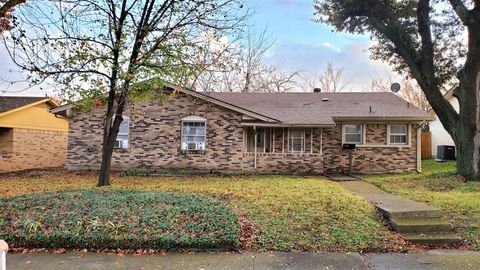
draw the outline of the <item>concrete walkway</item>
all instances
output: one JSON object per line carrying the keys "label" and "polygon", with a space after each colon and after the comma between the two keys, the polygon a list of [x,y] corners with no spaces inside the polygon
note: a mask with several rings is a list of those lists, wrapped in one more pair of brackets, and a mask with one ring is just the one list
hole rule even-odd
{"label": "concrete walkway", "polygon": [[284,253],[280,252],[268,253],[216,253],[212,254],[206,253],[185,254],[171,253],[164,255],[127,255],[123,256],[104,254],[72,252],[61,254],[35,253],[29,254],[9,254],[7,258],[7,270],[18,270],[34,269],[39,270],[69,269],[91,269],[100,270],[104,269],[121,270],[141,269],[148,270],[160,269],[165,270],[187,269],[206,270],[228,269],[233,270],[275,269],[290,270],[302,269],[306,270],[315,269],[358,269],[362,270],[371,269],[408,269],[412,270],[423,269],[466,269],[477,269],[480,264],[480,253],[442,250],[436,250],[425,253],[417,254],[367,254],[361,255],[357,253]]}
{"label": "concrete walkway", "polygon": [[342,186],[356,194],[362,197],[366,200],[372,202],[386,215],[400,215],[407,212],[431,212],[429,211],[438,212],[442,212],[438,209],[433,207],[426,204],[413,201],[399,196],[393,195],[384,191],[373,185],[362,181],[347,181],[345,182],[339,182]]}
{"label": "concrete walkway", "polygon": [[371,184],[361,181],[346,181],[339,182],[342,186],[356,194],[373,203],[382,213],[387,218],[394,229],[402,234],[405,239],[413,243],[424,244],[440,244],[457,243],[461,242],[461,238],[453,233],[453,228],[444,217],[445,215],[441,210],[423,203],[416,202],[402,197],[390,194]]}

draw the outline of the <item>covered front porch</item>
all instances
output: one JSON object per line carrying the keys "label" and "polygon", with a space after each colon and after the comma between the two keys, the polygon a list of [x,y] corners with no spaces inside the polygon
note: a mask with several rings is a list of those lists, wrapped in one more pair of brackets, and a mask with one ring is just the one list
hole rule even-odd
{"label": "covered front porch", "polygon": [[280,173],[292,171],[298,171],[308,173],[323,173],[323,146],[323,127],[303,127],[299,126],[289,127],[263,126],[262,125],[243,126],[243,151],[245,159],[253,161],[250,168],[263,170]]}

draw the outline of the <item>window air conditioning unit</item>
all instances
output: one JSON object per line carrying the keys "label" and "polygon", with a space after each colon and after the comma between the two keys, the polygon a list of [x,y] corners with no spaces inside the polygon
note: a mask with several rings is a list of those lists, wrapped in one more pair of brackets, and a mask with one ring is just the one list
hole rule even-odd
{"label": "window air conditioning unit", "polygon": [[199,147],[198,143],[194,142],[187,142],[187,150],[198,150],[199,148]]}

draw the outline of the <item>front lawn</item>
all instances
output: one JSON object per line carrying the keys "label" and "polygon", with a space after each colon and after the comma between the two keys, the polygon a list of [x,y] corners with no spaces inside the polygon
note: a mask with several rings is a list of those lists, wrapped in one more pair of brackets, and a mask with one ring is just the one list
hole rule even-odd
{"label": "front lawn", "polygon": [[[224,202],[233,209],[242,224],[248,221],[254,225],[253,236],[246,247],[262,250],[340,251],[379,251],[397,248],[396,236],[387,229],[379,220],[374,209],[370,204],[346,190],[338,184],[321,178],[305,177],[260,176],[242,177],[113,177],[112,186],[101,190],[114,190],[127,189],[185,193],[189,194],[196,193],[213,197]],[[84,188],[98,190],[94,186],[96,182],[96,175],[78,175],[60,172],[54,175],[11,177],[0,178],[0,196],[11,196],[56,190]]]}
{"label": "front lawn", "polygon": [[478,250],[480,250],[480,182],[464,182],[461,177],[455,176],[455,162],[437,162],[433,160],[423,161],[422,174],[403,174],[391,175],[371,176],[365,177],[365,180],[376,185],[389,192],[418,201],[422,201],[445,210],[449,217],[460,233]]}
{"label": "front lawn", "polygon": [[127,249],[152,249],[195,248],[206,249],[219,248],[223,249],[236,248],[239,239],[240,227],[235,214],[223,203],[206,196],[172,193],[119,190],[114,191],[98,190],[72,190],[51,192],[0,199],[0,238],[23,247],[60,248]]}

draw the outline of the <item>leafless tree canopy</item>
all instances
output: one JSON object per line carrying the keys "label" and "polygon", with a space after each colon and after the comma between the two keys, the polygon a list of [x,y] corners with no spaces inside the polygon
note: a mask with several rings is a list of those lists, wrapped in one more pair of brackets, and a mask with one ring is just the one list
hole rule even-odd
{"label": "leafless tree canopy", "polygon": [[224,54],[217,58],[214,65],[211,65],[197,76],[191,86],[200,91],[250,92],[285,92],[298,89],[299,84],[298,81],[299,76],[298,71],[286,71],[273,64],[267,63],[266,57],[273,44],[272,40],[268,35],[266,29],[259,35],[249,32],[246,36],[240,38],[239,42],[229,47],[228,53]]}
{"label": "leafless tree canopy", "polygon": [[[400,83],[401,87],[398,95],[407,101],[425,111],[431,110],[431,108],[424,94],[421,89],[418,85],[414,80],[403,79]],[[391,85],[396,81],[391,77],[382,77],[378,76],[373,79],[368,87],[367,91],[378,92],[391,92]]]}
{"label": "leafless tree canopy", "polygon": [[345,88],[350,84],[344,80],[344,67],[337,67],[330,63],[329,62],[321,73],[314,73],[311,79],[307,79],[305,84],[306,88],[311,90],[315,88],[320,88],[322,92],[340,92],[345,90]]}

